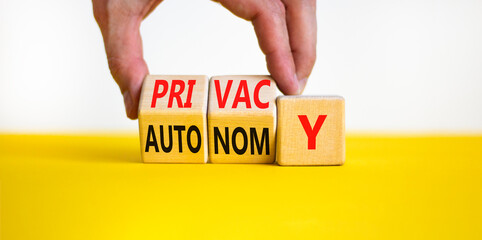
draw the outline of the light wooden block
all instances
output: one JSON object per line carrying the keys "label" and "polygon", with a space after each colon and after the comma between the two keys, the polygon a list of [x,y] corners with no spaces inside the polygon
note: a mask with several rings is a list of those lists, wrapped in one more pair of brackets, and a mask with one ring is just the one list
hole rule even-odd
{"label": "light wooden block", "polygon": [[337,96],[280,96],[277,100],[278,115],[277,142],[276,160],[279,165],[342,165],[345,160],[345,107],[344,98]]}
{"label": "light wooden block", "polygon": [[277,87],[272,78],[268,76],[250,75],[244,76],[216,76],[211,78],[210,82],[208,115],[209,149],[209,158],[212,163],[274,163],[275,157],[276,105],[275,107],[276,91]]}
{"label": "light wooden block", "polygon": [[207,160],[207,121],[206,117],[207,111],[208,80],[206,75],[150,75],[145,78],[142,89],[139,106],[139,132],[141,144],[141,155],[144,162],[171,163],[205,163]]}

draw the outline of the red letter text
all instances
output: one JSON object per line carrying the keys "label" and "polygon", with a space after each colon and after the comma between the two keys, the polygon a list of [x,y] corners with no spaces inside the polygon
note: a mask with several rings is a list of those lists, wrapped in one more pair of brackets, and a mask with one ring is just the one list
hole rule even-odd
{"label": "red letter text", "polygon": [[[164,97],[168,90],[168,82],[165,80],[156,80],[155,83],[152,100],[151,104],[151,108],[155,108],[156,106],[157,99]],[[159,85],[163,85],[163,89],[161,93],[157,92],[159,91]]]}
{"label": "red letter text", "polygon": [[308,138],[308,149],[316,149],[316,137],[320,130],[327,116],[328,115],[319,115],[313,128],[312,128],[306,115],[298,115],[298,117],[303,127]]}

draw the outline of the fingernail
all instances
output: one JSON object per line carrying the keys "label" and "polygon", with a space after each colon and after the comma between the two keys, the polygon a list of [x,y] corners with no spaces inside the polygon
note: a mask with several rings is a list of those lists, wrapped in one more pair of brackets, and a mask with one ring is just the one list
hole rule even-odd
{"label": "fingernail", "polygon": [[131,109],[132,109],[132,105],[133,105],[132,99],[130,95],[130,92],[129,91],[125,91],[123,94],[125,107],[126,111],[126,115],[129,117]]}
{"label": "fingernail", "polygon": [[304,78],[300,80],[299,83],[299,90],[300,88],[299,94],[302,94],[306,85],[307,81],[307,78]]}

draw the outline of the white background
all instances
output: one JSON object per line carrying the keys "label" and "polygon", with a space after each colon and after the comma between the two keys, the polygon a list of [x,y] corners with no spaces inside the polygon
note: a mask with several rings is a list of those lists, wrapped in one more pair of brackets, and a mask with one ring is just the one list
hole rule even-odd
{"label": "white background", "polygon": [[[386,0],[326,0],[318,2],[318,59],[304,94],[339,94],[346,98],[346,126],[348,131],[405,132],[482,132],[482,0],[408,0],[404,1]],[[125,116],[122,97],[108,70],[101,35],[93,17],[90,0],[12,1],[0,0],[0,132],[36,132],[137,131],[137,121],[128,120]],[[145,57],[153,74],[202,74],[211,75],[234,74],[267,74],[264,57],[259,49],[251,24],[234,16],[218,4],[207,0],[165,0],[142,25]]]}

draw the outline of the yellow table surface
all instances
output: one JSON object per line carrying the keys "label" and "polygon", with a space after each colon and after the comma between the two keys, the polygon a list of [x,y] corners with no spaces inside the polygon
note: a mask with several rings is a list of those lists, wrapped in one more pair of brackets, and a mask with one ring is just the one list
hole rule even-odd
{"label": "yellow table surface", "polygon": [[0,135],[0,239],[171,239],[176,238],[199,239],[311,239],[329,238],[370,239],[376,238],[388,239],[482,239],[482,136],[448,137],[347,136],[346,165],[339,167],[281,167],[276,165],[234,164],[230,165],[202,164],[144,164],[140,162],[139,141],[137,135],[86,135],[80,136]]}

